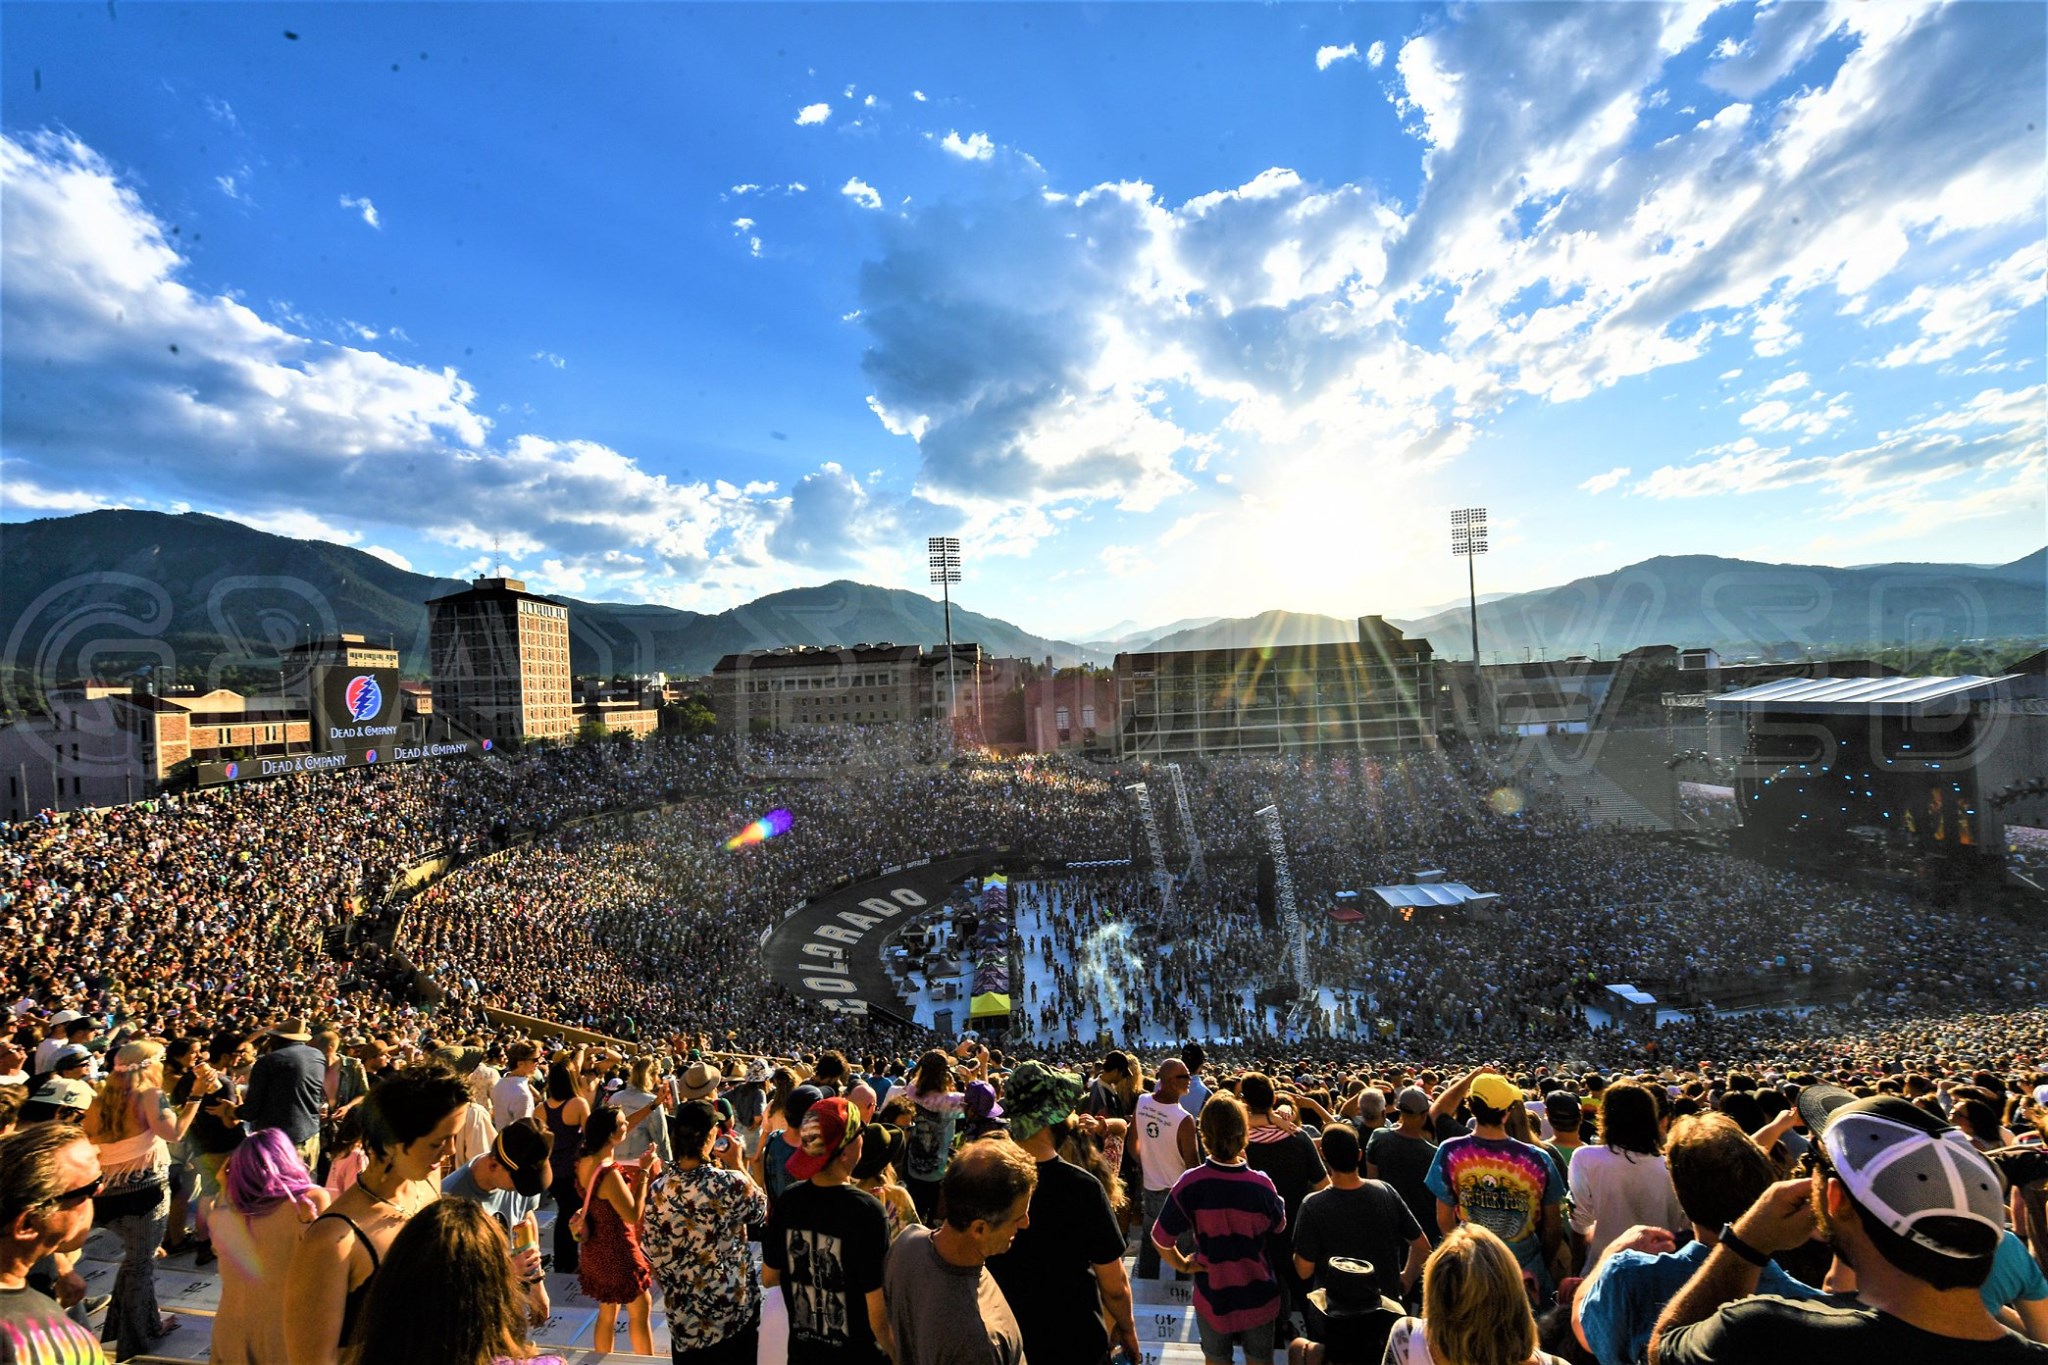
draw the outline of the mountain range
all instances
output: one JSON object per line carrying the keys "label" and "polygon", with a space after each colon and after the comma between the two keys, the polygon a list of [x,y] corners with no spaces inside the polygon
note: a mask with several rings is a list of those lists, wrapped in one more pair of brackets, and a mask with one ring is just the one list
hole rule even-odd
{"label": "mountain range", "polygon": [[[190,683],[239,677],[244,685],[274,665],[279,651],[310,634],[354,632],[398,648],[405,672],[424,677],[427,667],[427,599],[464,589],[464,582],[410,572],[365,552],[325,542],[293,539],[201,514],[106,510],[0,526],[0,629],[8,643],[4,661],[46,685],[67,677],[148,667]],[[775,593],[720,613],[701,613],[652,604],[591,602],[550,594],[570,610],[572,670],[583,674],[704,674],[725,653],[797,644],[935,643],[944,639],[943,604],[915,593],[843,581]],[[1107,656],[961,607],[952,608],[953,639],[978,643],[988,654],[1106,664]]]}
{"label": "mountain range", "polygon": [[[281,649],[309,635],[349,631],[396,646],[407,673],[425,675],[427,599],[465,587],[460,581],[414,573],[351,547],[281,536],[205,515],[105,510],[0,526],[0,662],[19,679],[44,685],[86,673],[127,677],[145,669],[183,682],[260,681]],[[1831,648],[2048,637],[2048,547],[2006,565],[1884,564],[1849,568],[1769,564],[1703,555],[1662,556],[1555,587],[1495,596],[1479,606],[1481,650],[1489,658],[1617,652],[1641,644],[1711,645],[1738,656],[1786,646]],[[553,596],[570,609],[572,669],[579,674],[703,674],[724,653],[795,644],[933,643],[943,638],[942,606],[919,593],[842,581],[775,593],[717,614]],[[1081,643],[1044,637],[954,604],[953,635],[997,655],[1106,665],[1115,653],[1356,640],[1356,619],[1275,610],[1246,618],[1191,618],[1148,629],[1126,620]],[[1440,658],[1470,657],[1468,611],[1461,605],[1394,625],[1432,641]]]}
{"label": "mountain range", "polygon": [[[1736,658],[1770,649],[1950,646],[1976,640],[2048,638],[2048,547],[1996,568],[1936,563],[1892,563],[1855,568],[1765,563],[1703,555],[1659,556],[1612,572],[1579,578],[1558,587],[1518,593],[1478,607],[1480,650],[1488,659],[1534,653],[1552,658],[1577,653],[1608,656],[1639,645],[1712,646]],[[1439,657],[1470,658],[1470,613],[1461,606],[1399,625],[1410,635],[1430,638]]]}
{"label": "mountain range", "polygon": [[[1994,566],[1894,563],[1847,568],[1765,563],[1704,555],[1662,556],[1551,588],[1482,597],[1478,610],[1481,653],[1490,661],[1583,654],[1604,658],[1646,643],[1714,647],[1735,659],[1768,651],[1946,645],[1986,639],[2048,640],[2048,547],[2008,564]],[[1144,648],[1161,651],[1356,641],[1356,620],[1273,609],[1248,618],[1223,619],[1156,638]],[[1409,636],[1429,639],[1439,658],[1470,659],[1471,612],[1461,604],[1419,618],[1390,620]]]}

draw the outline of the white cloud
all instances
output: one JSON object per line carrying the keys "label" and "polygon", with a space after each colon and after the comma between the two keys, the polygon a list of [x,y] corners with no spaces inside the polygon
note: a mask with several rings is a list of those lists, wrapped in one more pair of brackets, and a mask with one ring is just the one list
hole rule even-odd
{"label": "white cloud", "polygon": [[336,525],[303,508],[281,508],[259,511],[241,511],[235,519],[258,530],[295,539],[315,540],[344,545],[354,545],[362,539],[359,532]]}
{"label": "white cloud", "polygon": [[1756,309],[1750,332],[1754,353],[1761,358],[1775,358],[1803,344],[1804,336],[1792,327],[1790,319],[1793,310],[1789,303],[1781,300]]}
{"label": "white cloud", "polygon": [[955,131],[949,131],[940,144],[943,149],[955,156],[968,160],[989,160],[994,155],[994,143],[985,133],[977,132],[964,139]]}
{"label": "white cloud", "polygon": [[[8,505],[65,511],[130,502],[215,509],[253,526],[351,544],[364,542],[368,528],[388,528],[472,552],[517,543],[519,557],[547,555],[569,573],[612,574],[627,554],[674,581],[666,594],[679,606],[801,583],[803,570],[764,548],[789,506],[772,485],[680,480],[648,471],[627,455],[592,441],[496,432],[473,386],[453,369],[411,365],[359,346],[334,344],[266,319],[237,298],[196,289],[166,227],[98,154],[68,135],[0,136],[0,368],[38,376],[0,410]],[[393,487],[433,490],[433,496],[392,497]]]}
{"label": "white cloud", "polygon": [[1369,47],[1365,57],[1370,67],[1377,69],[1383,65],[1386,55],[1387,49],[1384,41],[1375,41]]}
{"label": "white cloud", "polygon": [[362,220],[370,227],[381,230],[381,224],[377,208],[367,196],[357,197],[342,195],[339,200],[340,207],[359,211]]}
{"label": "white cloud", "polygon": [[802,126],[822,125],[830,118],[831,106],[826,101],[808,105],[799,110],[794,120],[797,125]]}
{"label": "white cloud", "polygon": [[[1325,71],[1334,63],[1345,60],[1355,60],[1359,54],[1355,42],[1341,46],[1327,45],[1319,47],[1315,55],[1315,63],[1318,71]],[[1375,44],[1383,59],[1384,47],[1380,44]]]}
{"label": "white cloud", "polygon": [[1580,490],[1595,495],[1611,490],[1632,472],[1628,466],[1618,466],[1606,472],[1590,477],[1577,486]]}
{"label": "white cloud", "polygon": [[927,96],[922,90],[912,90],[912,96],[913,100],[921,103],[927,101]]}
{"label": "white cloud", "polygon": [[[1712,2],[1682,6],[1489,7],[1396,45],[1391,96],[1422,143],[1423,184],[1410,207],[1387,202],[1369,184],[1319,185],[1284,167],[1176,205],[1144,184],[1003,186],[1006,197],[916,213],[865,272],[861,301],[874,406],[886,429],[920,445],[920,487],[937,496],[1163,500],[1183,493],[1199,467],[1198,436],[1266,457],[1237,466],[1249,497],[1273,494],[1262,469],[1315,453],[1362,478],[1457,457],[1504,405],[1525,394],[1561,403],[1702,355],[1730,335],[1768,359],[1805,345],[1798,320],[1837,313],[1816,291],[1854,298],[1885,278],[1916,240],[2032,223],[2011,206],[2042,199],[2038,146],[1995,115],[2039,87],[2039,57],[2012,47],[1980,6],[1914,12],[1895,22],[1853,17],[1831,58],[1792,59],[1783,92],[1702,106],[1646,135],[1645,111],[1665,105]],[[1815,394],[1811,379],[1748,395],[1743,427],[1805,448],[1852,420],[1852,394]],[[1094,423],[1085,453],[1044,437],[1084,412]],[[1729,450],[1753,471],[1763,456]]]}
{"label": "white cloud", "polygon": [[369,544],[360,547],[364,552],[383,560],[402,570],[410,572],[414,567],[413,563],[405,556],[395,550],[379,545]]}
{"label": "white cloud", "polygon": [[1761,392],[1765,396],[1794,392],[1810,386],[1810,378],[1805,372],[1794,372],[1770,383]]}
{"label": "white cloud", "polygon": [[2048,270],[2039,242],[2016,250],[2004,259],[1948,285],[1919,285],[1900,301],[1868,315],[1866,325],[1879,326],[1917,315],[1918,337],[1895,347],[1875,363],[1886,368],[1948,360],[1965,350],[1981,348],[2002,338],[2012,320],[2023,310],[2040,304],[2048,290]]}
{"label": "white cloud", "polygon": [[0,479],[0,506],[17,510],[40,510],[67,513],[95,510],[103,507],[128,505],[82,491],[49,489],[27,480]]}
{"label": "white cloud", "polygon": [[249,202],[247,194],[238,181],[237,175],[222,175],[214,177],[216,186],[225,197],[238,202]]}
{"label": "white cloud", "polygon": [[[1782,399],[1772,398],[1757,404],[1740,415],[1738,422],[1750,430],[1800,433],[1809,438],[1824,435],[1851,415],[1851,407],[1839,397],[1815,393],[1808,396],[1809,406],[1799,407]],[[1806,383],[1806,375],[1795,374],[1769,387],[1765,393],[1792,392]]]}
{"label": "white cloud", "polygon": [[540,362],[558,370],[566,368],[566,360],[562,356],[542,349],[532,354],[530,359]]}
{"label": "white cloud", "polygon": [[730,187],[728,193],[729,197],[741,197],[761,191],[762,185],[750,182],[743,182]]}
{"label": "white cloud", "polygon": [[1793,456],[1788,447],[1764,447],[1749,439],[1701,453],[1712,458],[1686,465],[1661,467],[1637,485],[1633,491],[1659,499],[1738,495],[1815,485],[1824,492],[1820,502],[1825,519],[1863,527],[1848,543],[1862,543],[1924,533],[1964,521],[2038,510],[2048,478],[2048,385],[2019,391],[1985,389],[1953,410],[1934,412],[1880,434],[1875,442],[1834,455]]}
{"label": "white cloud", "polygon": [[1439,62],[1439,43],[1434,35],[1427,35],[1404,42],[1395,63],[1407,95],[1396,106],[1404,115],[1412,112],[1421,119],[1423,139],[1437,149],[1455,145],[1461,128],[1463,104],[1462,77]]}
{"label": "white cloud", "polygon": [[882,206],[882,201],[878,191],[857,177],[852,177],[842,186],[840,194],[851,199],[864,209],[879,210]]}

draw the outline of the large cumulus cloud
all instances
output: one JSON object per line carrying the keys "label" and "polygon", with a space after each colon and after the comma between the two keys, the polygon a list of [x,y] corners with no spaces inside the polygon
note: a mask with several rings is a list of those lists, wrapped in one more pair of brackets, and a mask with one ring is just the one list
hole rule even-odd
{"label": "large cumulus cloud", "polygon": [[[11,505],[66,510],[149,497],[228,509],[250,521],[356,541],[363,527],[403,527],[456,547],[479,550],[498,544],[547,565],[562,587],[653,579],[742,581],[775,559],[764,547],[791,508],[772,485],[672,479],[597,441],[495,431],[472,385],[456,371],[406,363],[371,349],[322,342],[261,316],[237,299],[188,285],[189,267],[141,196],[96,152],[65,134],[1,137],[0,354],[4,354],[7,492]],[[809,541],[782,542],[798,567]]]}

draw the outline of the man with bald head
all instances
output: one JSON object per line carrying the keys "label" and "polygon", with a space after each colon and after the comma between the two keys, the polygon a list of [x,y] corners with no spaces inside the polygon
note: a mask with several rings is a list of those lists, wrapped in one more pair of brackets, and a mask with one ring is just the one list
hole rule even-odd
{"label": "man with bald head", "polygon": [[1161,1259],[1149,1233],[1165,1205],[1166,1197],[1182,1174],[1200,1163],[1195,1120],[1179,1105],[1191,1079],[1189,1069],[1178,1057],[1168,1057],[1158,1068],[1155,1090],[1138,1098],[1133,1123],[1142,1177],[1142,1238],[1135,1271],[1139,1278],[1159,1279]]}

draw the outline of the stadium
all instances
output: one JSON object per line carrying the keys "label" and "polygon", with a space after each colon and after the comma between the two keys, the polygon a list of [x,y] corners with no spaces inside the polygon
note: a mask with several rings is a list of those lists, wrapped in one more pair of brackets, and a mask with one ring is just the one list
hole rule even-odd
{"label": "stadium", "polygon": [[[1343,750],[1132,765],[949,752],[938,731],[907,724],[782,735],[610,742],[296,775],[7,825],[4,841],[17,1046],[33,1050],[83,1012],[100,1062],[133,1038],[259,1039],[283,1017],[315,1021],[382,1075],[466,1049],[487,1075],[522,1041],[612,1049],[586,1081],[612,1094],[642,1057],[670,1078],[707,1063],[734,1086],[755,1058],[802,1078],[835,1053],[869,1083],[904,1077],[931,1046],[983,1054],[994,1081],[1029,1057],[1092,1075],[1110,1053],[1154,1062],[1201,1043],[1215,1077],[1269,1073],[1332,1115],[1365,1088],[1446,1079],[1483,1062],[1532,1094],[1591,1075],[1720,1088],[1734,1075],[1998,1077],[2029,1103],[2048,1029],[2039,1001],[2048,961],[2040,904],[2002,896],[1936,906],[1914,882],[1749,860],[1729,850],[1727,834],[1637,827],[1589,804],[1583,783],[1501,740],[1390,754]],[[178,1344],[219,1310],[219,1284],[172,1259]],[[563,1345],[586,1334],[592,1304],[550,1326]],[[2038,867],[2041,849],[2014,837],[2014,867]],[[579,1305],[574,1278],[557,1274],[555,1304]],[[1187,1334],[1190,1314],[1166,1303],[1167,1332]],[[108,1283],[113,1264],[86,1260],[88,1283]]]}
{"label": "stadium", "polygon": [[0,1283],[0,1365],[672,1365],[2048,1365],[2048,4],[1553,0],[1546,4],[0,4]]}

